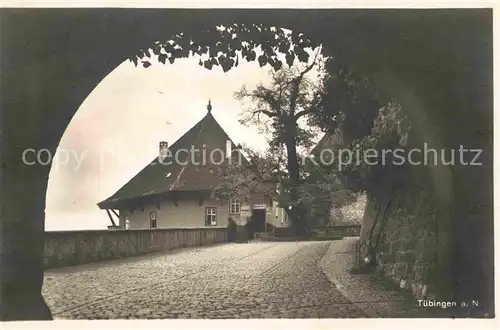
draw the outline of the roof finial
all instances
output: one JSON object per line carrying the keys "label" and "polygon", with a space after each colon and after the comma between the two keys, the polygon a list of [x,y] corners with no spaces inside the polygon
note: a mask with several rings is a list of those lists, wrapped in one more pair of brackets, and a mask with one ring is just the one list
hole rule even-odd
{"label": "roof finial", "polygon": [[208,113],[211,113],[212,108],[211,101],[210,99],[209,99],[207,107]]}

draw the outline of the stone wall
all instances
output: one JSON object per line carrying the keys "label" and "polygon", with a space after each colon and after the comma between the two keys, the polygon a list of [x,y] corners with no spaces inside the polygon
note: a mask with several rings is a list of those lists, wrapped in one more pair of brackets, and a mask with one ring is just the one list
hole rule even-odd
{"label": "stone wall", "polygon": [[392,281],[401,288],[410,291],[418,299],[432,299],[437,296],[446,297],[446,293],[441,291],[444,287],[442,283],[444,274],[441,274],[437,263],[438,255],[447,251],[440,251],[437,246],[437,237],[436,214],[431,205],[422,192],[418,192],[393,198],[390,204],[381,204],[369,199],[364,218],[364,223],[361,234],[359,247],[361,262],[367,257],[372,257],[368,252],[368,245],[376,246],[374,255],[376,268],[379,273]]}
{"label": "stone wall", "polygon": [[362,224],[363,215],[366,207],[367,201],[366,193],[358,197],[356,201],[351,204],[345,206],[340,209],[342,214],[342,224],[351,224],[353,225],[358,224]]}
{"label": "stone wall", "polygon": [[361,225],[357,224],[353,225],[339,225],[324,227],[311,227],[311,233],[314,238],[326,238],[337,239],[347,237],[359,237],[360,235]]}
{"label": "stone wall", "polygon": [[44,265],[46,269],[82,264],[98,261],[122,258],[156,252],[186,247],[207,245],[227,242],[227,229],[222,227],[214,228],[155,229],[133,230],[101,230],[45,232],[45,254]]}

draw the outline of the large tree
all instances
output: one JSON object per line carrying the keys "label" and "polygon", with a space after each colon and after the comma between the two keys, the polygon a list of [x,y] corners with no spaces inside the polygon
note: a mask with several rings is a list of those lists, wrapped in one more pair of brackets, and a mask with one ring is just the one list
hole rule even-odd
{"label": "large tree", "polygon": [[271,82],[270,86],[258,85],[253,91],[248,91],[245,86],[235,93],[236,98],[243,101],[249,101],[250,105],[242,114],[241,123],[247,125],[257,125],[263,132],[268,133],[270,149],[262,154],[246,149],[250,165],[227,168],[221,174],[220,184],[216,189],[216,196],[224,198],[233,195],[247,196],[259,191],[275,199],[287,212],[297,233],[305,233],[311,222],[311,209],[324,209],[327,213],[334,202],[344,199],[345,194],[335,173],[324,168],[306,157],[319,132],[315,127],[307,124],[307,117],[314,113],[322,102],[323,90],[320,79],[313,79],[310,73],[321,72],[323,59],[318,56],[319,50],[308,65],[297,65],[270,72]]}
{"label": "large tree", "polygon": [[218,168],[218,180],[213,192],[214,197],[221,200],[226,200],[236,196],[240,196],[247,199],[256,194],[277,200],[279,196],[277,189],[281,178],[283,174],[283,153],[278,150],[269,149],[264,152],[257,152],[247,147],[240,147],[239,152],[244,157],[236,157],[235,161],[230,163],[224,164]]}
{"label": "large tree", "polygon": [[313,113],[309,116],[310,124],[317,126],[327,133],[332,133],[338,129],[341,130],[344,142],[347,145],[358,139],[371,135],[374,121],[378,115],[378,110],[388,103],[391,99],[386,95],[382,95],[377,88],[373,77],[357,72],[351,68],[340,62],[335,57],[330,57],[325,61],[324,72],[322,79],[322,83],[323,91],[321,101]]}
{"label": "large tree", "polygon": [[253,123],[259,125],[265,125],[270,135],[269,145],[274,151],[284,147],[286,158],[286,168],[287,178],[279,183],[286,191],[289,198],[288,212],[295,228],[300,232],[305,232],[307,225],[307,208],[300,197],[301,187],[304,182],[304,177],[301,171],[301,160],[297,148],[301,146],[310,147],[314,132],[308,127],[300,127],[299,120],[313,112],[320,102],[320,86],[306,75],[316,66],[320,66],[321,62],[317,52],[313,60],[304,67],[297,66],[285,67],[278,71],[271,71],[271,86],[260,84],[253,90],[248,92],[244,85],[239,92],[235,92],[235,97],[240,100],[249,100],[251,105],[245,112],[241,123],[246,124]]}

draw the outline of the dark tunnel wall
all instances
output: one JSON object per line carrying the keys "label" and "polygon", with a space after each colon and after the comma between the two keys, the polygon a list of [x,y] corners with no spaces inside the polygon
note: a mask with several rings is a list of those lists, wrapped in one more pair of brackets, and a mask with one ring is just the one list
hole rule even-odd
{"label": "dark tunnel wall", "polygon": [[82,102],[102,79],[129,56],[155,41],[182,32],[195,34],[202,28],[235,21],[242,23],[263,23],[297,30],[322,41],[326,52],[333,54],[360,70],[377,76],[382,90],[400,98],[410,117],[421,123],[422,140],[428,139],[437,146],[458,148],[460,144],[483,149],[483,167],[454,167],[446,171],[450,184],[446,196],[450,197],[443,205],[440,216],[448,228],[453,252],[449,257],[453,291],[456,298],[464,300],[480,300],[484,307],[480,312],[463,311],[464,316],[483,316],[486,310],[493,315],[493,123],[492,10],[269,10],[190,10],[32,9],[28,10],[2,9],[0,13],[2,22],[1,153],[1,233],[2,319],[38,319],[51,317],[42,299],[44,209],[49,167],[27,166],[21,162],[22,151],[27,148],[46,148],[54,152],[70,120]]}

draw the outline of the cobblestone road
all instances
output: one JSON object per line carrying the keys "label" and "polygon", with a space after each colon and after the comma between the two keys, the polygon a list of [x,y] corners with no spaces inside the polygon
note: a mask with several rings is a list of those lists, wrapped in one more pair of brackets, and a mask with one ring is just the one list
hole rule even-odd
{"label": "cobblestone road", "polygon": [[229,244],[193,249],[185,249],[173,252],[85,265],[46,272],[43,294],[56,319],[101,319],[154,318],[310,318],[364,317],[368,315],[342,295],[327,277],[321,267],[321,259],[330,247],[330,242],[257,242],[245,244]]}

